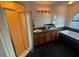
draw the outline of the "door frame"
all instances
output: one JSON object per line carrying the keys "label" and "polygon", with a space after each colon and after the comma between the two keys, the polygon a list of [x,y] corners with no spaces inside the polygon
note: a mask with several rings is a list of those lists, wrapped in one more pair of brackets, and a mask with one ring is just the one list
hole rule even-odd
{"label": "door frame", "polygon": [[32,13],[29,11],[25,11],[26,21],[27,21],[28,31],[29,40],[29,44],[30,48],[29,46],[30,51],[33,51],[34,47],[34,42],[33,37],[33,33],[32,20]]}

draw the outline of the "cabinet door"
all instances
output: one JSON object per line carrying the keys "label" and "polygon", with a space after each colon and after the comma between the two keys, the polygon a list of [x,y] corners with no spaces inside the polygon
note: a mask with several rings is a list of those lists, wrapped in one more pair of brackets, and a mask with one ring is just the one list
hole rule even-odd
{"label": "cabinet door", "polygon": [[40,33],[40,44],[46,43],[45,42],[45,31],[44,33]]}
{"label": "cabinet door", "polygon": [[56,38],[54,39],[58,40],[59,38],[59,30],[57,30],[56,33]]}
{"label": "cabinet door", "polygon": [[34,33],[34,45],[39,45],[40,43],[40,34],[38,33]]}
{"label": "cabinet door", "polygon": [[25,51],[23,38],[22,34],[22,30],[21,29],[19,17],[17,12],[15,11],[9,10],[5,10],[6,21],[7,21],[11,35],[13,43],[16,53],[17,56],[19,56]]}
{"label": "cabinet door", "polygon": [[55,40],[56,38],[56,31],[52,31],[51,34],[51,41]]}
{"label": "cabinet door", "polygon": [[50,41],[50,37],[51,35],[50,36],[51,32],[46,32],[46,42],[49,42]]}
{"label": "cabinet door", "polygon": [[29,40],[28,42],[29,37],[28,39],[28,33],[27,24],[27,20],[25,18],[25,13],[19,13],[20,20],[21,28],[23,36],[24,46],[26,50],[29,46],[29,42],[28,44]]}

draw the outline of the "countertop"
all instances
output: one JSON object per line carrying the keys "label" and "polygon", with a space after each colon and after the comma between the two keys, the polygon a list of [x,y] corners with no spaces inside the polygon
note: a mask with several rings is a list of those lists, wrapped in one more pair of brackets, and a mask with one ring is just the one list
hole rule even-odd
{"label": "countertop", "polygon": [[[33,32],[36,33],[41,33],[45,32],[54,31],[58,29],[56,28],[52,28],[54,29],[42,29],[44,30],[39,29],[42,31],[38,32]],[[34,29],[33,31],[35,31]],[[36,28],[36,30],[37,30],[37,29]]]}

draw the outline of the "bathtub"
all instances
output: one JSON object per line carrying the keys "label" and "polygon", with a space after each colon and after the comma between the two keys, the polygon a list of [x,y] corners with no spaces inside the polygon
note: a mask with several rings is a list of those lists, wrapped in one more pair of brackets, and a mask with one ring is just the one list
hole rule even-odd
{"label": "bathtub", "polygon": [[64,31],[60,31],[60,33],[64,34],[73,38],[77,40],[79,40],[79,33],[73,31],[67,30],[62,30]]}
{"label": "bathtub", "polygon": [[64,31],[60,31],[60,33],[59,37],[60,41],[64,43],[64,44],[68,46],[75,51],[79,53],[79,33],[69,30],[62,30]]}

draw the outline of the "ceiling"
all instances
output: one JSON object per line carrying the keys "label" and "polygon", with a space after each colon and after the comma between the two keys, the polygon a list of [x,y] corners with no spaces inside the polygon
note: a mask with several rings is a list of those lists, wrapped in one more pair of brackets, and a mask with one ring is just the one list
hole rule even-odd
{"label": "ceiling", "polygon": [[42,9],[45,10],[43,9],[48,10],[55,10],[56,7],[60,5],[68,5],[68,1],[21,1],[21,3],[25,4],[28,8],[28,10],[34,11],[37,10]]}

